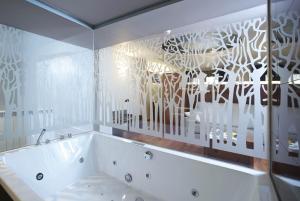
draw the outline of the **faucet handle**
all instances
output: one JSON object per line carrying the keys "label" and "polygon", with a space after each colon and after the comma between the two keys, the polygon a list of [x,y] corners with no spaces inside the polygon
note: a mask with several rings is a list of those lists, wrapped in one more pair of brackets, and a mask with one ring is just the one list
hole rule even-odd
{"label": "faucet handle", "polygon": [[41,143],[41,139],[45,133],[46,131],[45,127],[44,129],[42,129],[40,133],[36,142],[36,145],[40,145]]}
{"label": "faucet handle", "polygon": [[67,134],[68,138],[72,138],[72,133],[69,133]]}

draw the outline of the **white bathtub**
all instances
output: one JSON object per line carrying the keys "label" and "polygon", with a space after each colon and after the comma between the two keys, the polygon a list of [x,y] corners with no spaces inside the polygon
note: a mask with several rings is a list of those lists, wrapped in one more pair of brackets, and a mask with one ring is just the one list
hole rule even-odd
{"label": "white bathtub", "polygon": [[[271,201],[276,200],[267,175],[262,172],[227,163],[157,147],[143,144],[120,138],[94,132],[78,135],[72,138],[38,146],[31,146],[3,153],[0,156],[0,183],[14,200],[27,201],[36,201],[40,200],[51,201],[74,201],[78,200],[85,201],[119,201],[123,200],[134,201],[232,201]],[[147,151],[152,152],[153,156],[152,160],[146,160],[143,155]],[[132,174],[132,182],[128,183],[124,178],[127,173]],[[36,177],[38,173],[43,173],[43,179],[37,181]]]}

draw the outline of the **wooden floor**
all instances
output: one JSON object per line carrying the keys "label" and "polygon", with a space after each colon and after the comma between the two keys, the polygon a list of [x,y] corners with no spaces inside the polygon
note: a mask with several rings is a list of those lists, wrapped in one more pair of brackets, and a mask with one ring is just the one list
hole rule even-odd
{"label": "wooden floor", "polygon": [[142,142],[145,143],[158,146],[175,150],[192,154],[197,155],[203,156],[223,161],[245,166],[251,168],[258,170],[266,171],[267,172],[269,168],[268,164],[268,160],[261,159],[233,153],[214,149],[185,143],[161,138],[157,137],[149,136],[137,133],[125,131],[117,129],[113,129],[113,135]]}
{"label": "wooden floor", "polygon": [[294,166],[282,163],[276,162],[272,162],[272,169],[274,174],[277,174],[282,176],[289,177],[295,179],[300,180],[300,166]]}
{"label": "wooden floor", "polygon": [[0,184],[0,201],[13,201],[13,200],[4,189]]}

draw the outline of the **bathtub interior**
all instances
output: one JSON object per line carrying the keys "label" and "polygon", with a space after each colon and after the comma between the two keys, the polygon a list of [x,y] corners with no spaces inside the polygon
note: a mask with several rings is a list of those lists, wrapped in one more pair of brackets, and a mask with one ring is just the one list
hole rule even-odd
{"label": "bathtub interior", "polygon": [[[81,178],[96,174],[96,171],[91,150],[91,145],[92,135],[84,135],[86,136],[77,137],[70,139],[45,145],[28,147],[24,149],[20,149],[16,152],[11,152],[4,155],[2,159],[7,166],[19,177],[37,193],[40,197],[44,198],[48,197],[54,193],[62,190],[66,186],[76,181]],[[43,176],[42,180],[37,180],[37,174],[42,172]],[[80,163],[80,158],[83,157],[85,161],[84,163]]]}
{"label": "bathtub interior", "polygon": [[[265,173],[258,171],[222,162],[169,150],[128,140],[93,132],[89,134],[85,134],[61,141],[55,142],[45,145],[29,147],[6,153],[2,157],[2,161],[37,194],[44,200],[109,200],[134,200],[141,198],[145,201],[192,201],[196,200],[215,201],[220,200],[243,201],[261,201],[260,193],[262,185],[272,198],[272,188],[264,184]],[[145,159],[145,154],[148,150],[153,154],[153,158],[149,160]],[[124,180],[126,174],[130,174],[132,178],[130,184]],[[38,181],[36,177],[39,172],[43,173],[43,179]]]}
{"label": "bathtub interior", "polygon": [[[61,200],[68,201],[84,200],[95,201],[119,200],[126,201],[136,200],[141,201],[161,201],[155,197],[144,193],[129,186],[115,178],[101,171],[97,166],[97,159],[95,153],[96,149],[95,146],[102,146],[102,144],[93,143],[93,139],[97,137],[93,133],[81,135],[68,139],[38,146],[32,146],[7,152],[1,156],[1,160],[10,171],[14,173],[16,177],[22,181],[21,185],[26,184],[40,199],[37,200],[53,201],[57,201]],[[38,176],[41,172],[43,176],[39,181]]]}

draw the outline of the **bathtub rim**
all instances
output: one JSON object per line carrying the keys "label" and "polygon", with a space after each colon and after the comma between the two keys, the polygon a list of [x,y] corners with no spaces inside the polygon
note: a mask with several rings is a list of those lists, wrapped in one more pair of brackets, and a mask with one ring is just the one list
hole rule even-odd
{"label": "bathtub rim", "polygon": [[133,144],[134,145],[143,147],[147,149],[151,149],[184,158],[192,160],[199,162],[221,167],[253,175],[262,175],[268,173],[263,171],[254,169],[237,164],[232,163],[202,156],[183,152],[167,148],[149,144],[130,139],[124,138],[110,134],[105,133],[96,131],[87,131],[74,135],[70,138],[59,139],[59,138],[54,139],[49,143],[48,144],[44,142],[39,145],[29,145],[22,147],[2,152],[0,152],[0,162],[2,157],[6,154],[8,154],[29,149],[32,149],[53,144],[53,143],[57,143],[87,135],[91,135],[92,137],[97,135],[106,137],[120,141]]}
{"label": "bathtub rim", "polygon": [[0,170],[0,183],[2,187],[10,197],[13,201],[43,201],[43,199],[28,186],[21,178],[16,175],[17,174],[3,164],[2,165],[3,161],[1,161]]}
{"label": "bathtub rim", "polygon": [[71,140],[75,138],[81,137],[86,135],[90,135],[93,137],[98,135],[101,136],[109,138],[139,146],[143,147],[147,149],[151,149],[169,154],[199,162],[208,164],[221,167],[228,169],[237,171],[253,175],[263,175],[267,173],[263,171],[254,169],[237,164],[232,163],[202,156],[183,152],[167,148],[149,144],[130,139],[124,138],[110,134],[105,133],[96,131],[87,131],[72,136],[71,138],[58,139],[54,139],[49,143],[48,144],[43,142],[41,145],[29,145],[22,147],[2,152],[0,152],[0,162],[2,157],[6,154],[9,154],[23,150],[38,148],[38,147],[52,145],[50,144],[62,142],[67,140]]}
{"label": "bathtub rim", "polygon": [[66,137],[63,139],[57,138],[51,139],[49,143],[44,142],[40,142],[42,143],[38,145],[34,144],[29,144],[22,147],[12,149],[1,152],[0,153],[0,160],[1,162],[1,157],[6,154],[17,152],[21,150],[25,150],[34,148],[38,148],[38,147],[50,145],[54,143],[62,142],[68,140],[69,140],[85,135],[94,135],[93,131],[83,131],[83,132],[76,134],[72,135],[72,137]]}
{"label": "bathtub rim", "polygon": [[175,156],[188,159],[202,163],[203,163],[224,168],[232,170],[255,176],[260,176],[265,175],[268,173],[263,171],[254,169],[237,164],[230,163],[228,162],[215,159],[189,153],[187,153],[167,148],[149,144],[130,139],[124,138],[117,136],[113,136],[112,134],[102,133],[95,131],[90,132],[94,135],[98,135],[106,137],[120,141],[133,144],[133,145],[138,146],[144,147],[146,149],[151,149],[157,151],[163,152],[163,153],[175,155]]}

